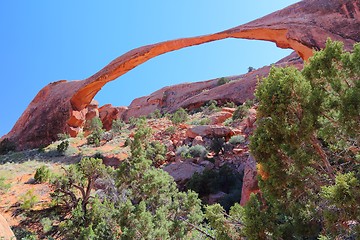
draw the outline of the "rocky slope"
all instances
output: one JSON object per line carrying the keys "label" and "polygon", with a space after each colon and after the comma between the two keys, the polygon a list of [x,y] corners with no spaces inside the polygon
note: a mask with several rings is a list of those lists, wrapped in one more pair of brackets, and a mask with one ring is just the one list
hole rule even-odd
{"label": "rocky slope", "polygon": [[[112,81],[144,62],[161,54],[187,47],[227,38],[238,38],[263,40],[275,42],[278,47],[294,49],[301,58],[307,60],[312,54],[313,49],[318,49],[324,47],[327,38],[343,41],[346,47],[350,48],[354,42],[360,42],[360,4],[358,0],[305,0],[281,10],[246,24],[214,34],[168,41],[142,47],[133,50],[119,57],[89,78],[79,81],[59,81],[48,85],[41,90],[29,105],[10,132],[4,137],[16,142],[18,148],[23,149],[36,147],[47,144],[55,140],[58,133],[68,132],[73,136],[81,131],[89,111],[88,107],[96,94],[107,82]],[[165,89],[153,98],[149,98],[144,104],[144,99],[137,99],[130,107],[125,117],[140,114],[133,109],[142,108],[143,113],[155,108],[152,103],[157,107],[166,107],[171,111],[183,105],[190,106],[198,101],[201,102],[211,98],[221,99],[226,98],[221,94],[226,93],[234,99],[252,96],[254,85],[254,73],[243,76],[242,80],[235,81],[231,84],[214,88],[215,81],[211,81],[192,86],[192,87],[205,90],[207,85],[212,88],[202,94],[196,94],[182,104],[178,101],[181,97],[170,98],[167,94]],[[160,96],[165,93],[165,102]],[[263,72],[265,76],[268,70],[264,69]]]}

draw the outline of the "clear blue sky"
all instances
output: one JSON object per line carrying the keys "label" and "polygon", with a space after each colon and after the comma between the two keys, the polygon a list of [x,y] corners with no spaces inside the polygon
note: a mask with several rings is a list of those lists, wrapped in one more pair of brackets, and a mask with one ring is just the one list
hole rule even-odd
{"label": "clear blue sky", "polygon": [[[131,1],[109,0],[102,1],[88,0],[65,0],[7,1],[0,1],[0,50],[1,62],[0,66],[1,90],[0,99],[2,106],[0,113],[0,137],[10,131],[16,121],[41,88],[51,82],[63,79],[68,80],[84,79],[95,73],[115,58],[134,48],[162,41],[217,32],[240,25],[290,5],[298,0],[269,1],[259,0],[250,1],[228,0],[221,1],[209,0],[191,0],[173,1],[161,0],[143,1],[135,0]],[[188,48],[160,56],[147,62],[104,87],[95,98],[102,105],[108,103],[118,106],[123,105],[127,106],[134,98],[146,95],[162,87],[183,82],[191,82],[244,73],[250,65],[256,68],[275,62],[292,51],[275,48],[275,44],[266,42],[230,39]]]}

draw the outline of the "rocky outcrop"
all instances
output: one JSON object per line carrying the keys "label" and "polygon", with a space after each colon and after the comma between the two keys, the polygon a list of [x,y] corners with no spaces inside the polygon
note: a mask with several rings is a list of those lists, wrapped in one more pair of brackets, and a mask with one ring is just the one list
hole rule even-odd
{"label": "rocky outcrop", "polygon": [[14,234],[5,218],[0,214],[0,239],[8,240],[12,239],[16,239]]}
{"label": "rocky outcrop", "polygon": [[186,133],[186,137],[193,139],[198,136],[205,137],[209,137],[211,138],[216,137],[221,138],[223,137],[228,140],[231,136],[235,135],[235,132],[229,127],[218,125],[197,125],[199,126],[194,126],[189,128]]}
{"label": "rocky outcrop", "polygon": [[124,114],[127,110],[129,108],[125,107],[115,107],[110,104],[107,104],[99,108],[99,115],[101,120],[103,124],[103,126],[106,130],[110,130],[112,126],[112,122],[115,120],[120,119],[122,119]]}
{"label": "rocky outcrop", "polygon": [[200,173],[205,169],[203,166],[198,165],[191,162],[175,162],[163,167],[163,170],[167,172],[174,178],[175,182],[179,184],[180,185],[182,185],[190,179],[193,175],[193,174],[197,172]]}
{"label": "rocky outcrop", "polygon": [[[281,10],[246,24],[214,34],[168,41],[142,47],[133,50],[119,57],[94,75],[82,81],[60,81],[50,84],[42,89],[30,104],[9,133],[2,138],[8,138],[16,143],[19,149],[30,148],[50,143],[55,140],[58,133],[67,132],[75,136],[81,129],[86,119],[86,109],[96,94],[107,83],[115,79],[139,65],[152,58],[165,53],[187,47],[227,38],[257,39],[274,42],[278,47],[294,49],[301,58],[307,60],[312,54],[314,49],[323,48],[328,37],[344,42],[346,48],[350,49],[354,42],[360,42],[360,4],[358,0],[305,0]],[[171,98],[165,97],[165,101],[161,102],[149,100],[150,105],[145,105],[150,110],[150,106],[165,103],[171,111],[183,106],[205,100],[207,93],[208,98],[223,99],[221,95],[226,90],[232,89],[233,94],[239,97],[239,91],[252,97],[254,84],[250,82],[236,82],[223,85],[211,89],[205,93],[197,95],[182,102],[171,102]],[[130,115],[133,108],[129,108]],[[214,84],[210,82],[206,84]]]}

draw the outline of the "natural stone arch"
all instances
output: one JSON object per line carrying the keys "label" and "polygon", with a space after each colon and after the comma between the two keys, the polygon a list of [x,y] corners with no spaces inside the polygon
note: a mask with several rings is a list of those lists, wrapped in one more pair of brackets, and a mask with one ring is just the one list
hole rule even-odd
{"label": "natural stone arch", "polygon": [[293,48],[305,61],[311,56],[314,49],[323,48],[328,37],[344,42],[346,48],[350,49],[354,42],[360,41],[359,31],[360,27],[360,3],[356,0],[304,0],[291,6],[249,23],[214,34],[168,41],[142,47],[132,50],[116,59],[92,76],[84,80],[78,81],[60,81],[50,84],[42,89],[33,100],[12,129],[6,136],[17,143],[20,149],[34,147],[46,144],[56,139],[57,133],[68,132],[74,135],[80,130],[85,120],[86,108],[101,88],[107,83],[114,80],[139,65],[152,58],[165,53],[183,48],[229,38],[254,39],[274,42],[280,48]]}

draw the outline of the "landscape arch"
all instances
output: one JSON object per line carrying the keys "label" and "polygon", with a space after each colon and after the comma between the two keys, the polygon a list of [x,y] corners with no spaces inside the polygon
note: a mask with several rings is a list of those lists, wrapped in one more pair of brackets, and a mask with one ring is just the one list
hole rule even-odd
{"label": "landscape arch", "polygon": [[[358,18],[351,18],[346,14],[350,11],[338,12],[342,9],[349,10],[348,1],[331,0],[331,7],[327,8],[321,1],[305,0],[290,6],[284,9],[243,25],[210,35],[178,39],[145,46],[130,51],[114,60],[94,75],[86,79],[78,81],[68,81],[64,80],[51,83],[43,88],[29,105],[10,132],[5,137],[17,143],[19,149],[32,148],[47,144],[56,139],[58,133],[68,132],[74,137],[81,129],[85,120],[86,108],[105,84],[116,79],[137,66],[158,55],[188,47],[228,38],[235,38],[261,40],[274,42],[279,48],[290,48],[296,51],[302,59],[307,60],[312,54],[314,49],[324,48],[327,37],[344,42],[346,48],[350,49],[354,42],[360,41],[359,36],[345,26],[360,26]],[[359,12],[359,6],[353,0],[353,12]],[[311,21],[307,19],[315,19],[318,21]]]}

